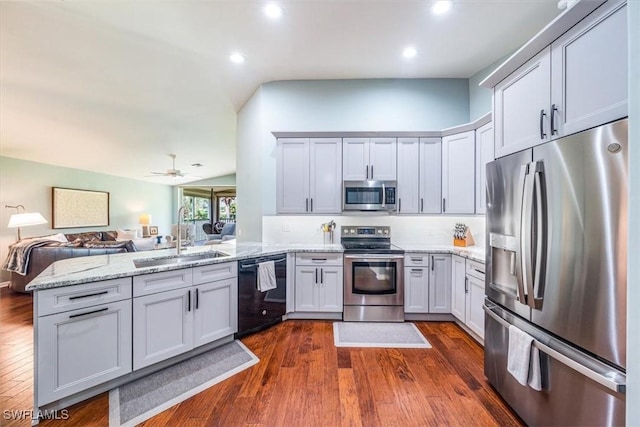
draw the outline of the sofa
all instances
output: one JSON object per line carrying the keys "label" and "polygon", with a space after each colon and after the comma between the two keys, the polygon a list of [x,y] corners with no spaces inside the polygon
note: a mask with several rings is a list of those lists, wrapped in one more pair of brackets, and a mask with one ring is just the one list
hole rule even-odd
{"label": "sofa", "polygon": [[27,292],[25,289],[26,285],[51,264],[56,261],[69,258],[138,251],[132,240],[126,240],[118,239],[118,231],[103,231],[65,234],[66,242],[53,240],[45,245],[33,248],[28,261],[26,275],[22,275],[12,271],[9,285],[10,289],[16,292]]}
{"label": "sofa", "polygon": [[234,223],[225,223],[220,232],[220,234],[208,234],[207,237],[208,240],[219,240],[223,241],[230,240],[235,238],[235,234],[236,224]]}

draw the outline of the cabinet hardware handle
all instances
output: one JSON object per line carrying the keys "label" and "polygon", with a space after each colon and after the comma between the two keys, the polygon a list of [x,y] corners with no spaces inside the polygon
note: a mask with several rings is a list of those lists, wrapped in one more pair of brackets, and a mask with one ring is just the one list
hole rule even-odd
{"label": "cabinet hardware handle", "polygon": [[398,212],[401,212],[401,198],[399,198],[398,201]]}
{"label": "cabinet hardware handle", "polygon": [[414,272],[421,272],[424,270],[421,268],[412,268],[411,271]]}
{"label": "cabinet hardware handle", "polygon": [[465,277],[465,293],[468,293],[468,279],[469,278]]}
{"label": "cabinet hardware handle", "polygon": [[366,178],[368,181],[369,177],[369,167],[370,166],[366,165]]}
{"label": "cabinet hardware handle", "polygon": [[311,198],[310,201],[310,212],[313,212],[313,198]]}
{"label": "cabinet hardware handle", "polygon": [[315,272],[315,282],[317,285],[318,281],[318,270],[316,267]]}
{"label": "cabinet hardware handle", "polygon": [[424,200],[425,199],[421,198],[421,212],[424,212]]}
{"label": "cabinet hardware handle", "polygon": [[546,117],[546,114],[543,108],[540,111],[540,139],[545,139],[547,135],[544,132],[544,117]]}
{"label": "cabinet hardware handle", "polygon": [[73,300],[85,298],[107,294],[108,294],[108,291],[101,291],[103,292],[99,292],[88,294],[77,296],[75,296],[69,297],[69,300]]}
{"label": "cabinet hardware handle", "polygon": [[199,309],[199,290],[200,289],[196,288],[195,293],[195,308],[196,310]]}
{"label": "cabinet hardware handle", "polygon": [[551,120],[551,134],[554,135],[558,133],[556,128],[555,125],[555,114],[558,110],[556,104],[552,104],[550,116]]}
{"label": "cabinet hardware handle", "polygon": [[305,200],[305,211],[308,212],[309,210],[309,200],[307,197]]}
{"label": "cabinet hardware handle", "polygon": [[371,177],[372,181],[374,177],[374,169],[372,164],[371,166]]}
{"label": "cabinet hardware handle", "polygon": [[327,260],[327,258],[312,258],[312,261],[315,262],[326,262]]}
{"label": "cabinet hardware handle", "polygon": [[70,319],[88,315],[100,312],[107,311],[108,309],[108,307],[104,307],[104,308],[99,309],[84,313],[71,315],[69,317]]}
{"label": "cabinet hardware handle", "polygon": [[446,211],[446,198],[443,198],[442,203],[442,210],[444,214]]}
{"label": "cabinet hardware handle", "polygon": [[478,269],[476,269],[474,268],[475,271],[479,273],[484,275],[485,273],[485,272]]}
{"label": "cabinet hardware handle", "polygon": [[188,312],[192,311],[191,310],[191,290],[188,290]]}
{"label": "cabinet hardware handle", "polygon": [[323,270],[321,267],[320,272],[320,281],[322,285],[323,283]]}
{"label": "cabinet hardware handle", "polygon": [[421,257],[411,257],[411,260],[414,262],[420,262],[424,259]]}
{"label": "cabinet hardware handle", "polygon": [[434,271],[435,264],[434,261],[434,256],[431,256],[431,270]]}

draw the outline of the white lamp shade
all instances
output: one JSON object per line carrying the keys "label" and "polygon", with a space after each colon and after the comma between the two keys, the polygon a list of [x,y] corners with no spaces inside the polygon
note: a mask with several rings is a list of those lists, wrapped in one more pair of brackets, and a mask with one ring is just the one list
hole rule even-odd
{"label": "white lamp shade", "polygon": [[11,215],[8,226],[9,228],[13,228],[43,224],[46,224],[48,221],[39,213],[20,213]]}
{"label": "white lamp shade", "polygon": [[139,224],[143,225],[147,225],[151,224],[152,219],[150,214],[141,214],[139,217]]}

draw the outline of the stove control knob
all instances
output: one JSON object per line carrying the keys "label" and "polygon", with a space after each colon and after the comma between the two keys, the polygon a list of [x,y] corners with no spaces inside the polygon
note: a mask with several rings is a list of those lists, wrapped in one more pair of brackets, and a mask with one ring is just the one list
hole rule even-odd
{"label": "stove control knob", "polygon": [[385,229],[384,231],[385,232],[383,233],[388,235],[389,234],[389,230]]}
{"label": "stove control knob", "polygon": [[378,234],[382,234],[382,230],[380,229],[378,229],[377,232]]}

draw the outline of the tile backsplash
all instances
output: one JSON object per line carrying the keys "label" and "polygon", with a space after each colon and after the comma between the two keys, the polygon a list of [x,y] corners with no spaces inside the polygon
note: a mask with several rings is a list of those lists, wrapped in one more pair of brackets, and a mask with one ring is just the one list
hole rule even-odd
{"label": "tile backsplash", "polygon": [[323,234],[321,230],[321,225],[332,220],[336,222],[336,231],[334,237],[335,244],[340,242],[340,227],[344,225],[387,225],[391,227],[392,237],[392,243],[399,245],[404,244],[416,244],[451,245],[453,230],[456,223],[463,223],[469,226],[477,246],[483,247],[485,240],[485,216],[481,215],[457,216],[414,216],[379,214],[365,214],[361,215],[324,215],[287,216],[281,215],[263,216],[262,223],[262,242],[267,243],[323,243]]}

